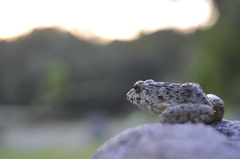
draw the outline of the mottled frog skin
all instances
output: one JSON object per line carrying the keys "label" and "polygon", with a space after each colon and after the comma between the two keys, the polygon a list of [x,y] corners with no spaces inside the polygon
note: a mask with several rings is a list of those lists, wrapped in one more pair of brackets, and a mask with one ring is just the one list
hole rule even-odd
{"label": "mottled frog skin", "polygon": [[127,99],[132,103],[136,105],[143,110],[151,113],[156,115],[160,117],[160,123],[184,123],[188,122],[197,123],[204,123],[209,124],[215,121],[219,121],[223,118],[224,110],[224,102],[220,98],[215,95],[211,94],[206,94],[202,89],[199,84],[195,83],[184,83],[158,82],[150,79],[145,81],[138,81],[134,84],[134,88],[130,90],[127,94]]}

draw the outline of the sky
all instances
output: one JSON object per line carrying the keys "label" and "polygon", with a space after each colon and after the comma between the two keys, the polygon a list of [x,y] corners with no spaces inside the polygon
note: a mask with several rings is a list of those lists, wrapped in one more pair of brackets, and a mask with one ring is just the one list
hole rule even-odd
{"label": "sky", "polygon": [[96,37],[108,40],[118,39],[125,40],[132,39],[139,35],[141,32],[150,33],[161,29],[172,28],[185,32],[189,32],[193,31],[197,28],[207,28],[214,24],[217,18],[217,12],[211,12],[216,10],[211,0],[0,0],[0,39],[6,39],[18,36],[34,28],[45,27],[60,27],[70,31],[84,38],[89,39]]}

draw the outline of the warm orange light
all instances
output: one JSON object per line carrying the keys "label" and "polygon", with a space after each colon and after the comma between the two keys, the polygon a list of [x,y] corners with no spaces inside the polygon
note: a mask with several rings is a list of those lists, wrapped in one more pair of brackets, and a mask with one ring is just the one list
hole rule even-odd
{"label": "warm orange light", "polygon": [[215,22],[217,13],[215,11],[215,20],[211,14],[214,9],[213,4],[211,0],[129,0],[59,0],[43,0],[39,1],[23,0],[7,0],[1,2],[0,19],[0,38],[6,38],[18,35],[31,29],[37,27],[59,26],[67,29],[87,38],[94,36],[96,36],[107,39],[128,39],[136,37],[140,31],[151,32],[161,29],[170,28],[174,28],[183,31],[195,30],[197,28],[202,28],[210,26]]}

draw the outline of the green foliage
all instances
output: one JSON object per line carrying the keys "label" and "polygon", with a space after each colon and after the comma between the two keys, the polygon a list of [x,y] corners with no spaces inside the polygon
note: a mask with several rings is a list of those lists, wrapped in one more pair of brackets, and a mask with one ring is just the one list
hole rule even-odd
{"label": "green foliage", "polygon": [[0,82],[0,104],[49,105],[69,105],[61,110],[67,110],[71,112],[70,116],[76,112],[78,116],[86,110],[93,109],[103,109],[116,112],[128,108],[126,104],[125,94],[132,86],[136,80],[152,78],[156,80],[164,80],[173,79],[176,81],[185,79],[182,75],[186,70],[186,65],[191,57],[192,51],[186,49],[191,43],[193,36],[184,36],[171,31],[162,31],[147,35],[143,35],[137,39],[129,42],[115,41],[107,45],[95,45],[80,39],[66,32],[53,28],[46,29],[36,29],[31,33],[11,42],[0,41],[0,46],[1,66],[0,75],[1,73]]}
{"label": "green foliage", "polygon": [[56,104],[60,103],[64,101],[64,93],[67,82],[69,77],[67,67],[64,61],[58,59],[54,59],[54,61],[50,61],[49,64],[46,69],[46,73],[43,74],[42,79],[39,80],[39,85],[37,89],[37,96],[38,98],[35,102],[42,104]]}
{"label": "green foliage", "polygon": [[239,104],[240,100],[238,96],[238,91],[240,88],[240,53],[240,44],[239,46],[240,38],[240,22],[239,18],[236,18],[236,15],[239,15],[239,11],[240,1],[219,1],[219,9],[220,13],[224,13],[216,25],[210,30],[206,31],[200,36],[199,41],[199,50],[202,52],[199,55],[198,68],[195,72],[195,80],[201,84],[207,92],[211,92],[217,94],[222,97],[228,103],[235,104]]}

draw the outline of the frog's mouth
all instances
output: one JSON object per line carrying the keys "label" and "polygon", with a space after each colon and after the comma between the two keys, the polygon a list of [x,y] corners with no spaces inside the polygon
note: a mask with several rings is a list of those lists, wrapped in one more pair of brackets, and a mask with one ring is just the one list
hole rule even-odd
{"label": "frog's mouth", "polygon": [[133,104],[137,106],[142,110],[148,112],[152,114],[157,114],[152,112],[154,112],[153,110],[154,108],[150,99],[141,98],[141,96],[140,95],[136,93],[134,89],[131,89],[126,95],[128,101],[129,101]]}
{"label": "frog's mouth", "polygon": [[131,102],[132,104],[133,97],[132,99],[133,93],[134,90],[132,88],[126,95],[127,100]]}
{"label": "frog's mouth", "polygon": [[142,103],[142,99],[139,97],[135,97],[137,98],[128,98],[128,100],[132,103],[137,105],[141,105]]}
{"label": "frog's mouth", "polygon": [[126,94],[127,100],[129,100],[131,103],[136,104],[140,104],[141,102],[141,97],[137,94],[136,93],[134,89],[132,89]]}
{"label": "frog's mouth", "polygon": [[139,96],[141,95],[136,94],[134,89],[131,89],[126,95],[128,101],[129,101],[134,104],[139,106],[143,105],[144,106],[149,105],[152,103],[147,99],[143,99]]}

